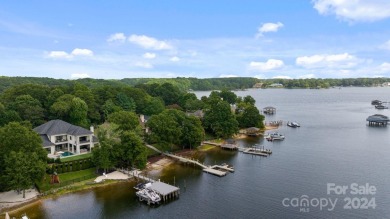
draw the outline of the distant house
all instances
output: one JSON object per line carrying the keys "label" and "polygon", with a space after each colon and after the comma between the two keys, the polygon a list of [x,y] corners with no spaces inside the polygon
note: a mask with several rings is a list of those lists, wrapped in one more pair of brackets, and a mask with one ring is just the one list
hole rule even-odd
{"label": "distant house", "polygon": [[271,106],[266,106],[268,107],[263,108],[263,113],[266,114],[272,114],[276,113],[276,108]]}
{"label": "distant house", "polygon": [[389,87],[390,86],[390,82],[385,82],[381,85],[384,87]]}
{"label": "distant house", "polygon": [[262,88],[263,84],[264,83],[257,83],[253,85],[253,88]]}
{"label": "distant house", "polygon": [[278,83],[274,83],[270,85],[267,87],[274,88],[280,88],[284,87],[283,84]]}
{"label": "distant house", "polygon": [[49,158],[50,157],[56,156],[63,152],[66,152],[74,154],[90,153],[94,145],[98,143],[98,139],[94,135],[94,129],[92,125],[90,130],[77,126],[71,124],[61,120],[52,120],[33,129],[40,135],[43,142],[43,147],[47,150]]}
{"label": "distant house", "polygon": [[200,119],[201,119],[204,117],[204,113],[203,110],[197,110],[194,112],[186,112],[186,115],[189,116],[194,116]]}
{"label": "distant house", "polygon": [[151,117],[146,115],[140,114],[139,119],[140,124],[145,133],[148,133],[149,131],[148,127],[146,125],[147,122],[150,118]]}

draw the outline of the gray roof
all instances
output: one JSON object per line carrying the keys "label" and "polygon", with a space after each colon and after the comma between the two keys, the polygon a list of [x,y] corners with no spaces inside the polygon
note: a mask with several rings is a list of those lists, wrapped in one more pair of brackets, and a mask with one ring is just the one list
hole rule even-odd
{"label": "gray roof", "polygon": [[42,143],[43,147],[47,147],[55,145],[48,139],[47,135],[41,134],[40,136],[42,140]]}
{"label": "gray roof", "polygon": [[52,120],[50,121],[35,128],[34,127],[34,131],[35,131],[41,135],[50,135],[48,136],[54,135],[65,134],[77,136],[80,135],[86,135],[93,134],[91,131],[81,127],[73,125],[64,121],[60,120]]}
{"label": "gray roof", "polygon": [[171,193],[179,190],[179,188],[162,182],[157,181],[157,182],[152,183],[152,186],[150,188],[157,192],[158,194],[163,195],[167,195]]}
{"label": "gray roof", "polygon": [[388,122],[390,121],[388,117],[380,114],[374,114],[376,115],[369,116],[366,120],[366,121],[375,122]]}

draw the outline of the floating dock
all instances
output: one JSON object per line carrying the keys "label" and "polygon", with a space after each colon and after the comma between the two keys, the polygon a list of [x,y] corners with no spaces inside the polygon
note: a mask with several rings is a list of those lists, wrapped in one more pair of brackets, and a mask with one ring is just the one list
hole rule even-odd
{"label": "floating dock", "polygon": [[217,165],[211,166],[207,168],[203,169],[203,171],[214,175],[220,176],[224,176],[228,173],[226,172],[234,172],[234,168],[229,166],[230,165],[224,164],[222,165]]}
{"label": "floating dock", "polygon": [[272,151],[269,149],[260,148],[254,147],[246,148],[240,147],[239,150],[240,151],[246,154],[256,155],[261,156],[267,157],[272,154]]}

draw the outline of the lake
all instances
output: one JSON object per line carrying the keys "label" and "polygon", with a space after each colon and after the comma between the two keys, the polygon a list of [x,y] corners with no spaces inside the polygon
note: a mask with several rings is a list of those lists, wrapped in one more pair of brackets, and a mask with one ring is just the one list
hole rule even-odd
{"label": "lake", "polygon": [[[273,106],[277,109],[276,114],[266,117],[267,121],[279,120],[288,121],[296,121],[301,124],[301,128],[291,128],[284,125],[277,131],[285,135],[286,139],[280,142],[268,142],[261,138],[250,138],[238,141],[243,146],[261,145],[272,150],[273,154],[269,157],[257,157],[234,151],[227,151],[217,148],[210,151],[201,159],[207,164],[226,163],[233,165],[236,171],[224,177],[218,177],[204,173],[196,167],[175,164],[163,170],[158,177],[173,184],[174,180],[181,189],[181,195],[179,199],[154,207],[138,202],[132,188],[133,183],[122,183],[66,195],[57,198],[44,200],[25,211],[32,218],[332,218],[390,218],[390,132],[389,127],[367,127],[366,118],[372,114],[379,113],[389,116],[390,110],[377,110],[371,104],[371,100],[377,99],[390,102],[390,88],[339,88],[315,90],[301,89],[253,89],[235,92],[240,96],[250,95],[254,97],[257,107],[261,109],[266,106]],[[211,92],[195,92],[200,97]],[[309,202],[300,203],[305,197]],[[350,194],[358,191],[362,194]]]}

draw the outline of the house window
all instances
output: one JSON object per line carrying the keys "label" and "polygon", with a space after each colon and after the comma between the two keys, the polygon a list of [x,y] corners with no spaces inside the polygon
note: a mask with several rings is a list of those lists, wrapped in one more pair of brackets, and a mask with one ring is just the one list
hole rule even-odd
{"label": "house window", "polygon": [[72,140],[72,138],[73,137],[69,136],[70,140]]}

